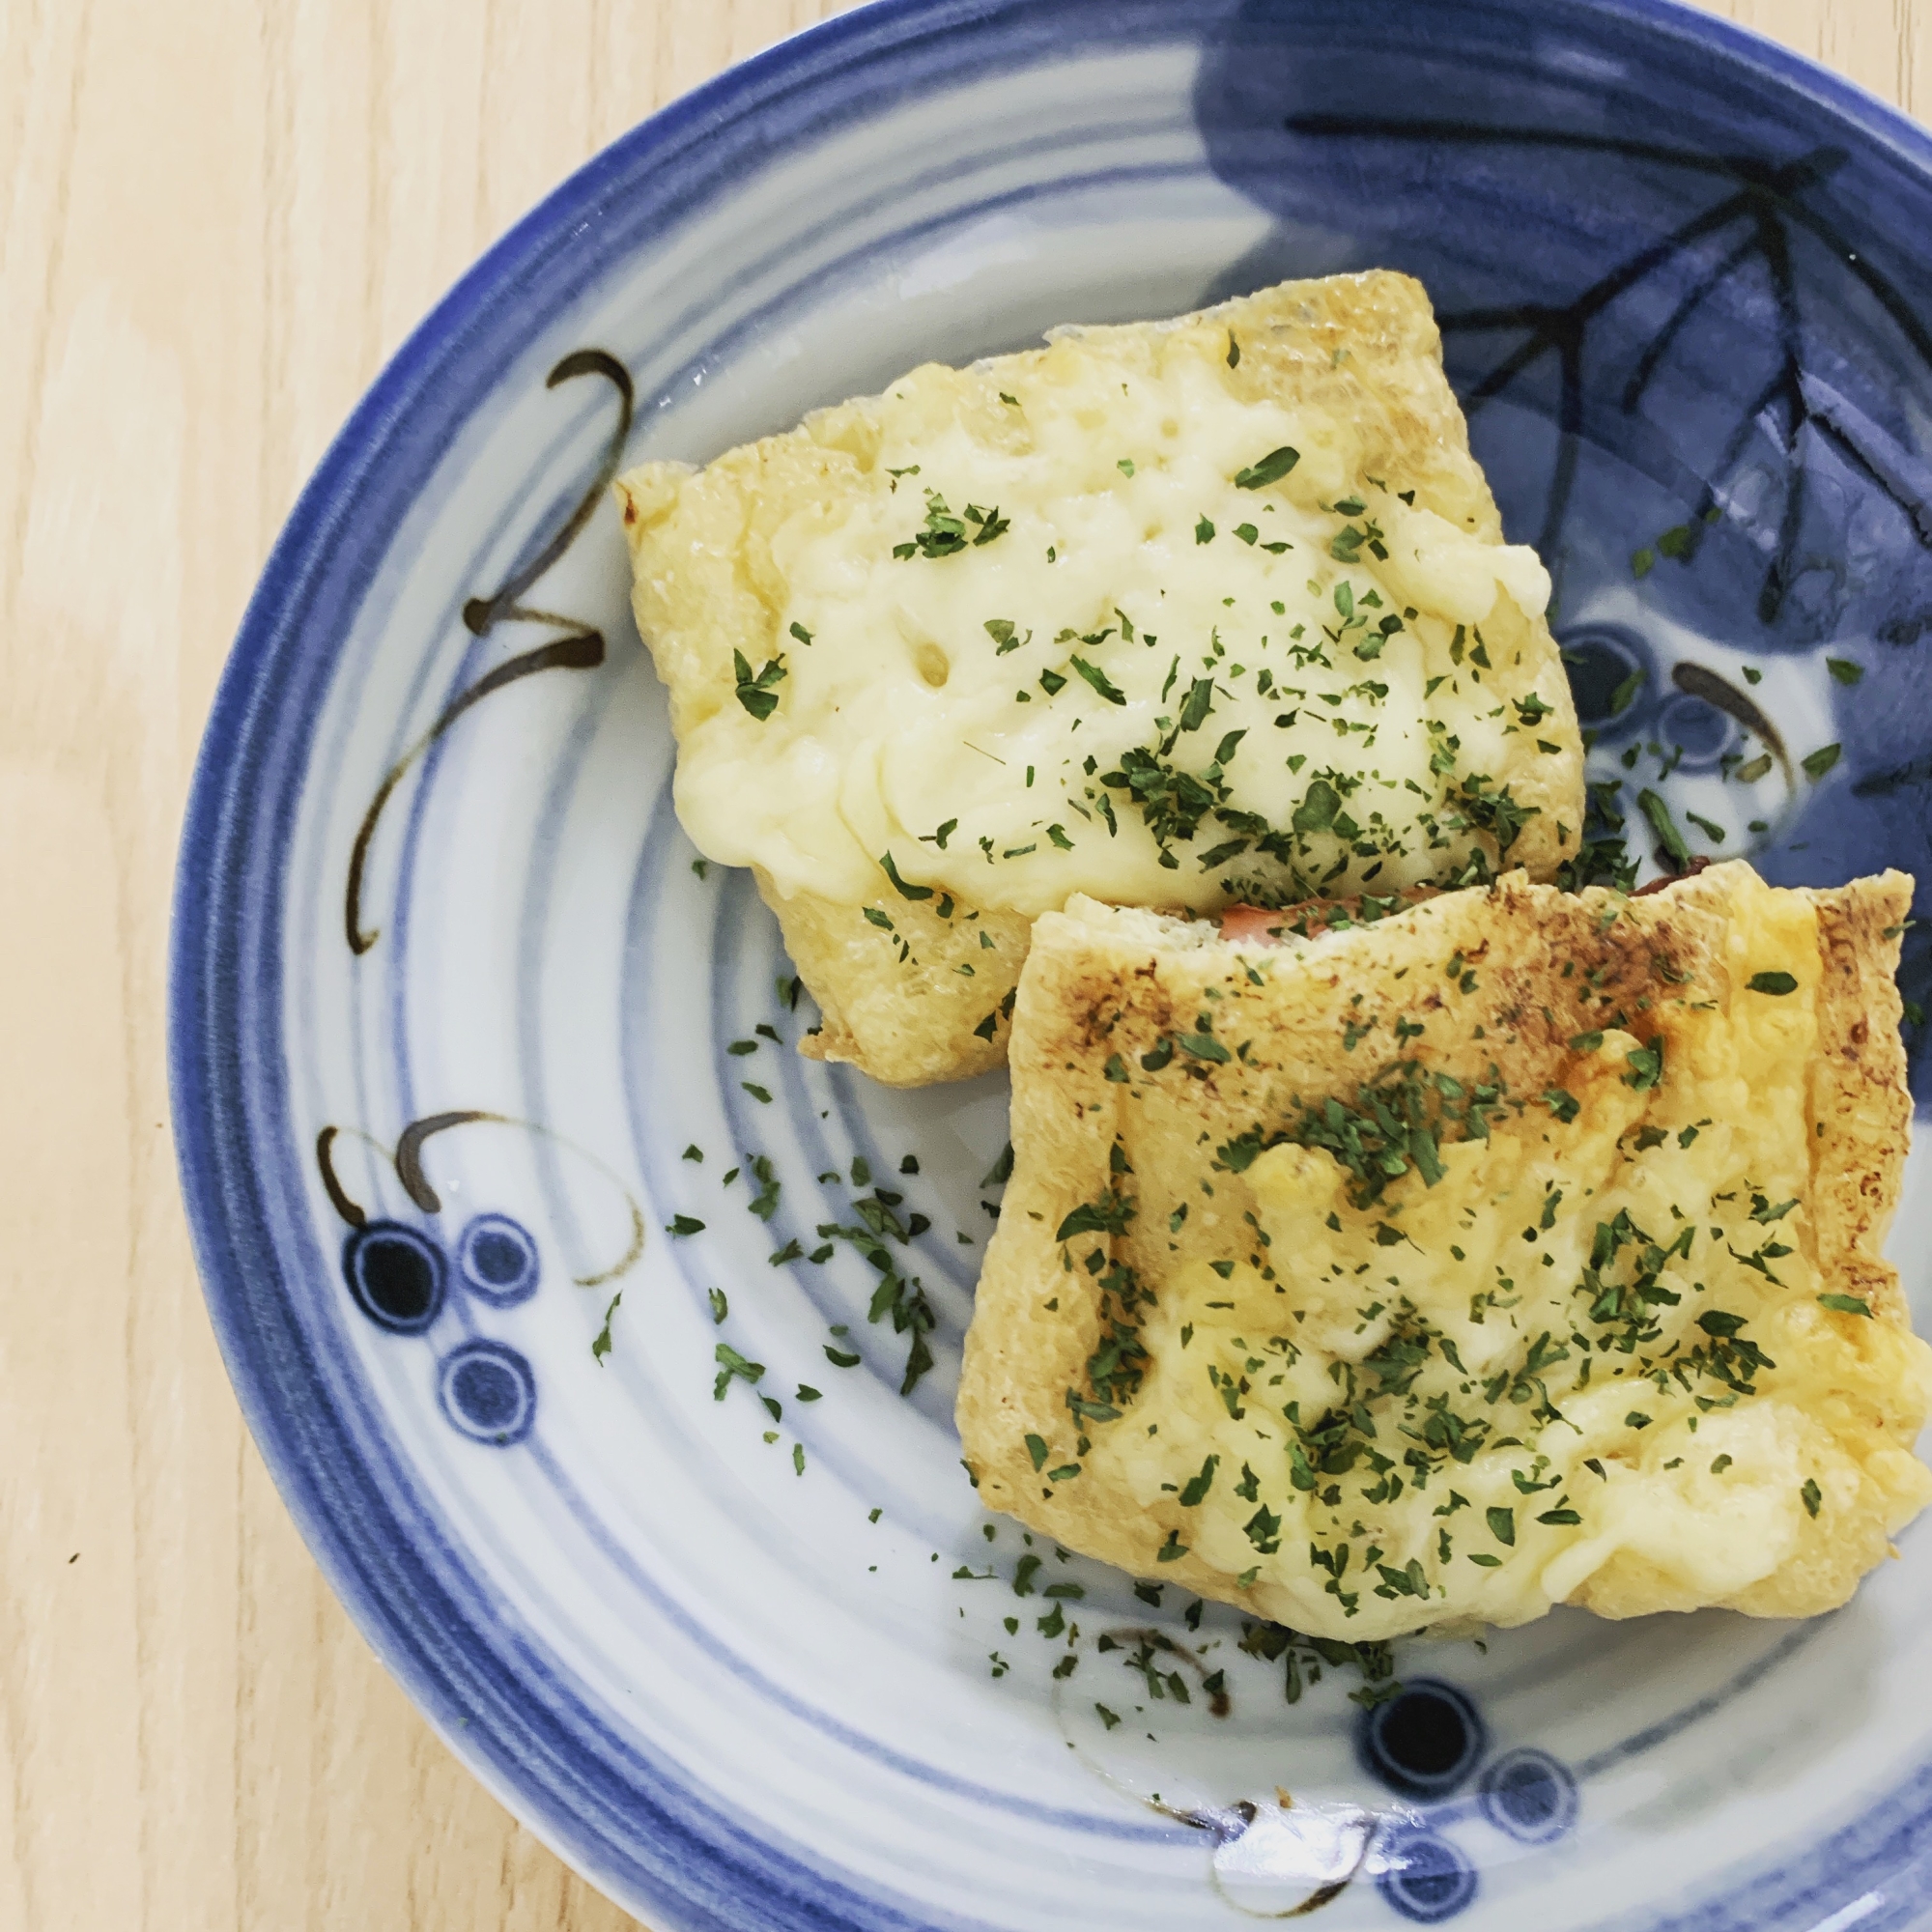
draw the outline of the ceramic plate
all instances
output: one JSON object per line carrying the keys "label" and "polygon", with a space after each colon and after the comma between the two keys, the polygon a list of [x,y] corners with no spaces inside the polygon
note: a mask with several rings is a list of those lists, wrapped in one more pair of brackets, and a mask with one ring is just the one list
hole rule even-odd
{"label": "ceramic plate", "polygon": [[[605,486],[620,461],[707,457],[913,365],[1024,346],[1054,323],[1158,317],[1287,275],[1389,265],[1423,277],[1512,535],[1542,547],[1599,778],[1624,800],[1652,788],[1692,851],[1746,853],[1776,882],[1832,882],[1889,864],[1932,872],[1926,639],[1932,632],[1932,142],[1855,90],[1738,31],[1652,0],[1391,0],[1350,9],[1297,0],[886,0],[765,53],[650,121],[585,168],[482,261],[383,374],[301,497],[252,602],[209,724],[181,859],[173,955],[173,1085],[185,1188],[213,1316],[246,1416],[305,1537],[369,1640],[455,1750],[522,1819],[660,1932],[719,1928],[1217,1928],[1304,1905],[1341,1926],[1887,1928],[1929,1921],[1932,1536],[1920,1525],[1843,1612],[1796,1627],[1715,1613],[1613,1626],[1566,1610],[1518,1634],[1402,1651],[1403,1695],[1365,1711],[1334,1668],[1293,1701],[1235,1613],[1071,1559],[982,1513],[959,1464],[951,1400],[1007,1137],[1002,1080],[898,1095],[793,1053],[811,1015],[746,876],[697,865],[672,812],[666,702],[627,614],[624,547]],[[852,1228],[882,1235],[929,1310],[895,1330]],[[1926,1320],[1932,1286],[1918,1224],[1893,1237]],[[1909,934],[1904,990],[1924,999],[1932,947]]]}

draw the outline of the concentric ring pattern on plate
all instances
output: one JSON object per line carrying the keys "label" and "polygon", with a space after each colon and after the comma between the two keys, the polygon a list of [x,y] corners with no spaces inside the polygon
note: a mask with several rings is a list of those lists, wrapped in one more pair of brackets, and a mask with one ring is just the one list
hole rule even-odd
{"label": "concentric ring pattern on plate", "polygon": [[[185,1188],[214,1321],[251,1427],[328,1577],[410,1693],[503,1801],[612,1894],[660,1926],[1216,1927],[1352,1879],[1321,1909],[1337,1924],[1892,1926],[1922,1914],[1932,1721],[1894,1691],[1932,1668],[1920,1615],[1932,1548],[1917,1536],[1844,1613],[1800,1629],[1713,1615],[1618,1628],[1563,1612],[1529,1631],[1403,1658],[1406,1699],[1364,1713],[1332,1674],[1293,1706],[1232,1613],[1163,1601],[984,1517],[958,1463],[950,1400],[1006,1133],[1003,1082],[898,1095],[805,1062],[776,930],[742,876],[699,870],[671,812],[664,700],[629,621],[621,537],[598,485],[619,454],[702,458],[907,367],[1022,344],[1055,322],[1157,315],[1277,276],[1387,263],[1426,278],[1514,533],[1544,542],[1602,761],[1663,733],[1681,752],[1665,791],[1783,881],[1926,862],[1923,633],[1932,633],[1928,289],[1909,251],[1932,214],[1925,140],[1849,90],[1732,32],[1658,5],[1326,8],[1040,1],[869,8],[752,62],[619,142],[484,259],[385,372],[307,490],[266,573],[216,700],[185,838],[175,929],[173,1069]],[[844,1230],[884,1228],[930,1310],[932,1369],[899,1393],[919,1325],[869,1318],[876,1274]],[[1156,1629],[1194,1676],[1185,1704],[1096,1645],[1103,1634]],[[1738,812],[1727,749],[1769,727],[1789,754]],[[1710,534],[1695,571],[1662,537],[1695,518]],[[1199,1686],[1219,1669],[1233,1711],[1216,1718]],[[1910,940],[1907,992],[1932,971]]]}

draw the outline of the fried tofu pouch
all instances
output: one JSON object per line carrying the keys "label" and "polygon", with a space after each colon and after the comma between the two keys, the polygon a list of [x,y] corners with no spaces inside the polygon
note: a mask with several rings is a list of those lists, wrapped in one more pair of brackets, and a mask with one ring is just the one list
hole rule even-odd
{"label": "fried tofu pouch", "polygon": [[958,1423],[981,1499],[1072,1548],[1319,1635],[1361,1641],[1444,1624],[1515,1626],[1569,1603],[1613,1618],[1718,1605],[1771,1618],[1813,1615],[1841,1605],[1932,1492],[1913,1444],[1926,1418],[1932,1365],[1881,1247],[1897,1201],[1910,1112],[1893,976],[1911,883],[1896,871],[1831,891],[1774,890],[1733,862],[1652,895],[1564,894],[1515,875],[1307,939],[1231,944],[1213,926],[1080,901],[1037,923],[1012,1033],[1014,1166],[967,1341]]}
{"label": "fried tofu pouch", "polygon": [[1443,371],[1428,297],[1409,277],[1378,272],[1284,284],[1173,322],[1059,330],[1046,347],[953,369],[934,364],[708,464],[645,463],[615,485],[633,562],[635,617],[669,694],[680,819],[708,858],[751,867],[824,1019],[804,1049],[901,1087],[968,1076],[1001,1065],[1033,921],[1081,891],[1116,903],[1194,908],[1485,877],[1507,864],[1546,878],[1577,848],[1582,817],[1580,743],[1567,682],[1544,618],[1549,580],[1531,551],[1508,545]]}

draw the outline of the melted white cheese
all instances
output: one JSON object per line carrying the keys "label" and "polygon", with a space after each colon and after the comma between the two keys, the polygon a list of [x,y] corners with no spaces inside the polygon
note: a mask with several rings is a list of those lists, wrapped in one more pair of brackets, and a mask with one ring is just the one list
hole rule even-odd
{"label": "melted white cheese", "polygon": [[[1160,376],[1127,380],[1105,358],[1060,358],[1012,400],[1028,433],[1004,449],[972,433],[949,402],[953,371],[915,370],[884,401],[874,491],[796,508],[773,539],[782,672],[769,718],[727,702],[693,727],[681,748],[676,797],[686,829],[712,859],[764,867],[781,889],[859,902],[878,895],[885,853],[903,876],[983,905],[1037,914],[1079,891],[1113,901],[1217,907],[1254,877],[1290,878],[1249,848],[1204,868],[1202,856],[1240,835],[1208,810],[1190,836],[1157,838],[1126,789],[1099,782],[1137,749],[1163,746],[1173,768],[1198,775],[1220,759],[1221,809],[1258,814],[1293,841],[1292,867],[1307,886],[1389,888],[1445,875],[1471,845],[1452,793],[1462,775],[1503,777],[1536,756],[1537,727],[1497,697],[1531,687],[1521,657],[1548,597],[1548,577],[1531,551],[1486,542],[1350,471],[1346,429],[1271,402],[1239,400],[1200,358],[1169,356]],[[999,512],[1000,534],[942,556],[893,554],[926,528],[929,490],[977,536],[965,506]],[[1234,479],[1282,446],[1300,452],[1285,481],[1243,489]],[[1194,729],[1179,729],[1190,689],[1211,679],[1211,705]],[[1333,554],[1338,532],[1378,529],[1350,563]],[[1477,625],[1490,625],[1491,681],[1468,656]],[[1319,778],[1343,804],[1339,830],[1324,824]],[[1546,639],[1539,683],[1561,682]],[[1379,626],[1390,616],[1403,624],[1372,657]]]}

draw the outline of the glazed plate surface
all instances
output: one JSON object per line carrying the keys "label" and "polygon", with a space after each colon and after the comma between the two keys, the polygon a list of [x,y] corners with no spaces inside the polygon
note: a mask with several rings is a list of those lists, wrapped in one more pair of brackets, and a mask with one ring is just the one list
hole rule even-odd
{"label": "glazed plate surface", "polygon": [[[294,512],[244,623],[210,724],[183,847],[174,939],[172,1075],[185,1190],[213,1319],[250,1425],[308,1541],[366,1635],[448,1742],[519,1816],[657,1931],[856,1927],[1208,1932],[1321,1897],[1324,1923],[1842,1932],[1932,1923],[1932,1532],[1919,1524],[1843,1612],[1799,1627],[1711,1614],[1610,1626],[1566,1610],[1526,1631],[1400,1650],[1401,1697],[1364,1711],[1340,1668],[1287,1701],[1283,1663],[1242,1651],[1240,1617],[1058,1553],[980,1511],[959,1463],[951,1402],[1006,1139],[1004,1080],[897,1094],[793,1053],[810,1014],[747,876],[699,867],[673,815],[666,702],[628,615],[625,550],[605,485],[621,461],[709,456],[912,366],[1024,346],[1056,323],[1157,317],[1284,277],[1386,265],[1422,277],[1511,535],[1544,550],[1597,778],[1656,790],[1695,851],[1748,856],[1776,883],[1832,883],[1892,864],[1932,880],[1932,141],[1863,96],[1759,42],[1664,4],[1401,0],[1347,11],[1291,0],[887,0],[781,45],[648,122],[575,177],[471,271],[371,390]],[[897,1328],[852,1230],[886,1239],[929,1310]],[[1932,1323],[1921,1164],[1890,1248]],[[1927,998],[1932,940],[1907,933],[1904,993]]]}

